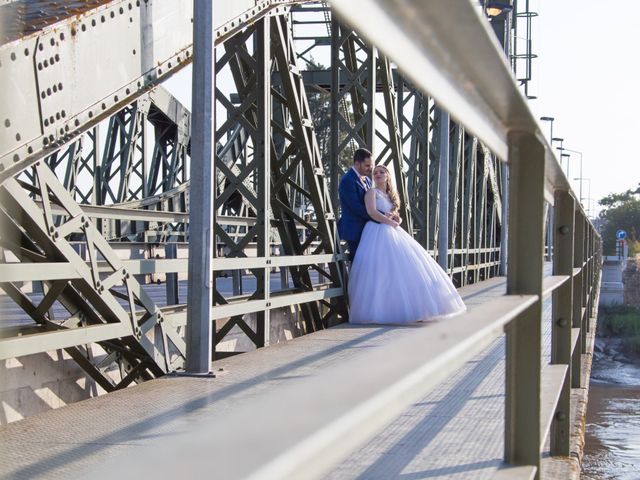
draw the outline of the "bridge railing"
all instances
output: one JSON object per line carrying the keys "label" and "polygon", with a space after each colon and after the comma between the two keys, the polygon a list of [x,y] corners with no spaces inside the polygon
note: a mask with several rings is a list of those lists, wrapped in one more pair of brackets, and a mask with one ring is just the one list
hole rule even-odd
{"label": "bridge railing", "polygon": [[[470,2],[373,0],[331,1],[334,13],[385,54],[420,91],[434,97],[438,103],[509,165],[508,273],[506,295],[451,320],[429,326],[308,379],[304,379],[238,407],[222,420],[184,438],[179,463],[172,457],[173,469],[213,464],[220,477],[281,478],[317,478],[384,427],[436,385],[506,331],[505,461],[495,478],[541,478],[541,458],[546,439],[550,437],[551,455],[569,455],[570,389],[581,385],[581,355],[589,350],[590,321],[596,305],[600,275],[601,239],[579,202],[514,79],[509,66],[479,7]],[[545,201],[555,206],[553,276],[543,278]],[[552,356],[548,364],[542,356],[543,300],[552,295]]]}

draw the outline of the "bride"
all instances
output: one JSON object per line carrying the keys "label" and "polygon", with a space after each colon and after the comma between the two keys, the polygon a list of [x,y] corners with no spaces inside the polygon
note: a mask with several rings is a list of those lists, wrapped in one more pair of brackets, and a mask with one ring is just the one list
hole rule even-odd
{"label": "bride", "polygon": [[394,220],[400,205],[398,196],[391,182],[389,171],[384,165],[377,165],[373,172],[375,187],[368,190],[365,196],[365,203],[368,215],[376,222],[370,221],[365,225],[357,252],[352,265],[348,286],[350,307],[349,323],[400,324],[443,318],[462,312],[467,308],[447,275],[429,254]]}

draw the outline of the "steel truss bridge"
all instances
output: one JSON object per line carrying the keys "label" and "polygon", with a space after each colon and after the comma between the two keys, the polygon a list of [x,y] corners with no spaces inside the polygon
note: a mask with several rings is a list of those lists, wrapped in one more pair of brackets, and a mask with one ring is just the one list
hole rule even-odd
{"label": "steel truss bridge", "polygon": [[[336,233],[337,185],[356,147],[374,148],[375,161],[393,169],[402,203],[403,225],[462,286],[508,272],[508,293],[488,314],[485,335],[508,331],[506,460],[535,474],[540,458],[541,400],[539,322],[543,294],[553,292],[557,313],[553,406],[565,404],[586,340],[587,320],[597,293],[600,241],[525,103],[505,57],[478,6],[468,2],[400,2],[392,0],[339,2],[250,0],[215,2],[208,41],[215,88],[201,90],[202,65],[195,61],[193,98],[213,107],[211,162],[201,161],[204,119],[174,98],[162,82],[193,62],[200,21],[190,1],[148,0],[97,0],[82,2],[11,1],[0,4],[3,31],[0,49],[0,91],[4,97],[0,131],[0,287],[24,312],[25,322],[2,326],[0,360],[63,348],[99,386],[108,392],[186,368],[189,309],[198,307],[212,329],[213,359],[225,355],[214,348],[236,326],[258,347],[268,346],[272,311],[294,307],[308,333],[345,320],[345,256]],[[554,276],[542,283],[544,241],[554,248]],[[155,303],[148,292],[158,281],[166,283],[166,302]],[[230,273],[234,280],[232,293],[218,288],[217,276]],[[555,429],[557,453],[567,450],[567,430]],[[178,293],[178,283],[189,276],[189,301]],[[27,291],[32,283],[43,290],[37,301]],[[206,183],[210,172],[212,210],[208,209]],[[90,344],[98,344],[106,354],[97,359]],[[204,264],[196,253],[213,252]],[[246,293],[247,277],[254,286]]]}

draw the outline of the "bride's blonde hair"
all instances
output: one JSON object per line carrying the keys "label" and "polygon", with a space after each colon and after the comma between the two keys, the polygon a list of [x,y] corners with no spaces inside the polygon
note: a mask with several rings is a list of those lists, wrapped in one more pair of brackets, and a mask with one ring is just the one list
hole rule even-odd
{"label": "bride's blonde hair", "polygon": [[384,165],[380,164],[373,169],[375,174],[375,169],[380,168],[384,169],[387,175],[387,179],[385,183],[385,187],[386,193],[389,197],[389,198],[393,205],[393,211],[398,211],[400,207],[400,203],[399,196],[391,180],[390,170]]}

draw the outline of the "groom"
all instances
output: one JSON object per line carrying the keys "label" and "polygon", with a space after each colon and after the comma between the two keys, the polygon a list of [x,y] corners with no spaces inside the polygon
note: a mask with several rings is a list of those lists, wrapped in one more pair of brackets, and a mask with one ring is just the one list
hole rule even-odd
{"label": "groom", "polygon": [[354,165],[342,177],[339,184],[339,198],[342,209],[340,218],[338,222],[338,230],[341,239],[346,240],[348,244],[350,260],[353,262],[365,224],[370,218],[367,212],[364,199],[366,191],[370,189],[372,185],[370,177],[372,169],[372,153],[366,149],[360,148],[354,152]]}

